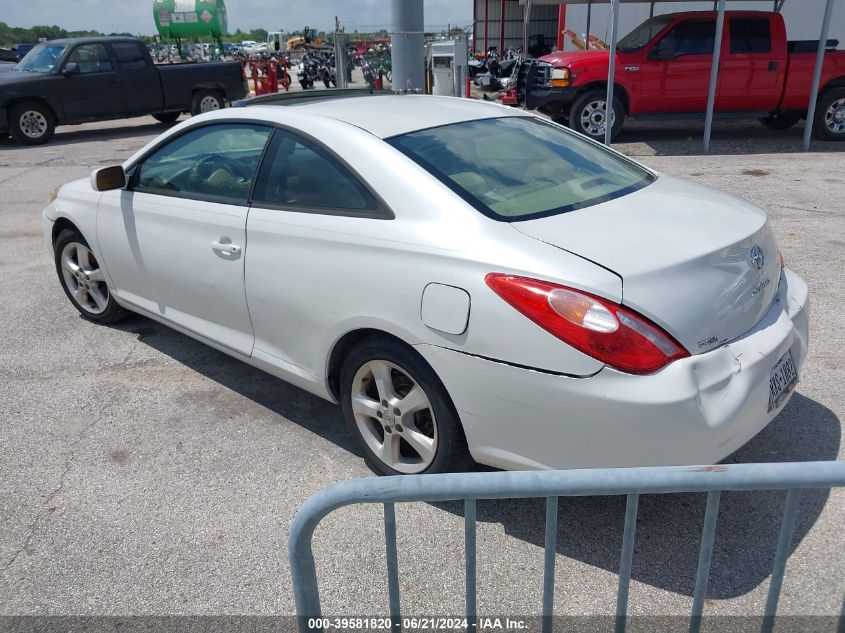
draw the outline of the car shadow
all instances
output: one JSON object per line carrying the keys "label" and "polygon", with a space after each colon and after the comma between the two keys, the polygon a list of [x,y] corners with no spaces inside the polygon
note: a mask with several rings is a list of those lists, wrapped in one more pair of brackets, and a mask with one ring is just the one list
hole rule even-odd
{"label": "car shadow", "polygon": [[[745,595],[770,576],[779,533],[785,493],[778,491],[722,492],[707,597],[711,599],[724,599]],[[634,580],[684,595],[693,595],[706,498],[706,493],[645,495],[640,498],[632,575]],[[841,438],[841,423],[833,411],[797,392],[777,419],[724,463],[786,462],[836,460]],[[557,552],[570,558],[616,573],[619,569],[625,502],[625,497],[570,497],[560,499]],[[540,547],[544,547],[545,501],[540,499],[479,501],[476,520],[501,525],[507,534]],[[804,490],[801,496],[799,512],[790,552],[795,550],[817,520],[829,497],[829,490]],[[463,508],[461,502],[437,503],[440,508],[462,516]]]}
{"label": "car shadow", "polygon": [[[73,145],[81,143],[85,143],[127,139],[149,136],[155,137],[181,121],[169,124],[156,123],[133,124],[130,118],[125,126],[113,126],[92,128],[88,127],[66,126],[58,127],[55,136],[48,142],[47,147]],[[1,138],[0,143],[0,149],[7,151],[32,150],[30,146],[20,144],[9,138]]]}
{"label": "car shadow", "polygon": [[[614,148],[634,157],[643,155],[676,156],[703,154],[704,117],[700,119],[680,120],[627,120],[622,131],[614,142]],[[742,155],[803,153],[803,140],[804,126],[802,122],[787,130],[769,130],[754,120],[747,119],[731,120],[714,120],[710,151],[710,155]],[[814,152],[845,152],[845,142],[822,141],[813,138],[810,149]]]}
{"label": "car shadow", "polygon": [[[340,408],[147,318],[135,316],[113,328],[133,334],[142,342],[199,373],[354,454],[362,456],[346,428]],[[728,492],[722,493],[707,598],[716,599],[732,598],[749,592],[770,576],[785,498],[783,492],[758,492]],[[645,495],[640,499],[632,579],[684,595],[692,596],[706,499],[705,493]],[[841,422],[831,410],[797,392],[777,419],[724,463],[782,462],[836,460],[841,438]],[[618,574],[625,504],[625,497],[569,497],[560,499],[557,550],[559,554]],[[478,502],[477,521],[499,525],[511,536],[542,548],[544,544],[545,502],[542,498]],[[804,490],[801,497],[799,514],[791,546],[794,551],[819,517],[829,497],[829,490]],[[430,505],[463,517],[463,502],[438,502]]]}
{"label": "car shadow", "polygon": [[128,320],[109,327],[135,335],[137,340],[221,385],[251,400],[261,406],[328,440],[343,449],[360,455],[353,439],[347,430],[340,408],[320,398],[271,375],[227,355],[157,322],[139,315],[132,315]]}

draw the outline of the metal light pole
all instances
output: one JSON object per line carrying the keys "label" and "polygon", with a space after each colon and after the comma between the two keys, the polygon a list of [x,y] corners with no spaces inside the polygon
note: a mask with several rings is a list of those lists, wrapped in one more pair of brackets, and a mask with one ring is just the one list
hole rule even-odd
{"label": "metal light pole", "polygon": [[833,6],[833,0],[827,0],[823,21],[812,82],[809,105],[806,118],[803,141],[803,147],[804,151],[809,151],[816,106],[824,53],[825,52]]}
{"label": "metal light pole", "polygon": [[335,15],[335,63],[336,85],[339,89],[344,89],[348,87],[347,76],[346,44],[345,35],[341,30],[338,18]]}
{"label": "metal light pole", "polygon": [[718,0],[718,10],[712,62],[705,125],[704,139],[703,143],[704,153],[709,153],[711,135],[720,62],[722,39],[724,26],[725,0]]}
{"label": "metal light pole", "polygon": [[619,0],[611,0],[611,19],[610,54],[608,74],[608,80],[605,117],[605,144],[610,146],[614,119],[614,111],[613,107],[614,93],[615,70],[618,29],[619,5]]}
{"label": "metal light pole", "polygon": [[529,57],[528,52],[528,27],[530,22],[531,10],[531,0],[527,0],[524,10],[523,18],[523,59],[527,59]]}
{"label": "metal light pole", "polygon": [[391,0],[391,9],[392,15],[391,24],[392,64],[393,80],[392,84],[394,92],[425,92],[424,43],[424,17],[423,0]]}

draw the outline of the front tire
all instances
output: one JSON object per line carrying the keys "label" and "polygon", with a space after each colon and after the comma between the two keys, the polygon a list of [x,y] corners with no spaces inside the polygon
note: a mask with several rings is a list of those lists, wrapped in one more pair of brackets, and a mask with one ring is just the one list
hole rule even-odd
{"label": "front tire", "polygon": [[845,141],[845,88],[834,88],[819,96],[815,112],[813,128],[814,136],[820,140],[837,141]]}
{"label": "front tire", "polygon": [[117,303],[108,288],[103,271],[83,236],[77,230],[65,229],[58,235],[54,245],[54,260],[60,283],[67,297],[85,319],[96,323],[113,324],[125,319],[129,313]]}
{"label": "front tire", "polygon": [[367,460],[378,472],[388,475],[451,472],[465,470],[472,464],[460,420],[444,386],[429,365],[415,352],[393,340],[381,338],[368,338],[357,344],[347,356],[340,374],[341,405],[347,424]]}
{"label": "front tire", "polygon": [[164,112],[160,113],[156,113],[151,116],[161,123],[166,124],[170,124],[175,122],[180,116],[182,112]]}
{"label": "front tire", "polygon": [[215,90],[200,90],[194,96],[191,114],[194,116],[208,112],[215,111],[226,107],[225,101],[221,93]]}
{"label": "front tire", "polygon": [[9,112],[9,133],[19,143],[32,146],[40,145],[46,143],[53,137],[57,123],[55,116],[49,107],[37,102],[27,102],[12,107]]}
{"label": "front tire", "polygon": [[[572,129],[600,142],[604,142],[607,119],[606,96],[606,90],[590,90],[577,98],[570,109],[569,116],[569,124]],[[614,97],[611,127],[611,142],[615,139],[622,130],[625,116],[623,104],[618,97]]]}

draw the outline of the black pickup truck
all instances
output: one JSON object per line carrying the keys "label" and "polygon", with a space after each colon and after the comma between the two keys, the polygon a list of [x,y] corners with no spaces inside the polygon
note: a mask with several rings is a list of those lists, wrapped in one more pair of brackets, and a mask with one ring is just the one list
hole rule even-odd
{"label": "black pickup truck", "polygon": [[248,93],[247,81],[241,64],[236,62],[154,65],[147,48],[139,39],[121,37],[101,37],[55,40],[40,44],[30,51],[12,71],[0,74],[0,135],[10,135],[19,142],[30,145],[42,144],[49,141],[58,125],[150,115],[164,123],[174,122],[183,111],[195,114],[225,107],[227,103],[244,98]]}

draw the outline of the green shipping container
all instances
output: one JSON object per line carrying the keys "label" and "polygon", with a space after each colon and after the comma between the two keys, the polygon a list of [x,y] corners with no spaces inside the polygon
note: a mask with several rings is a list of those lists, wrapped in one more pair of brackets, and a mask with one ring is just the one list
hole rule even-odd
{"label": "green shipping container", "polygon": [[164,39],[179,39],[209,37],[219,38],[227,33],[227,15],[224,0],[153,0],[154,20],[160,36]]}

